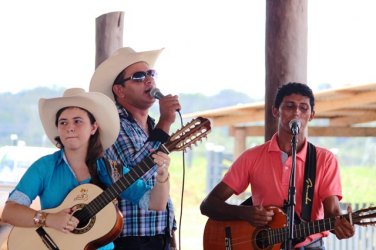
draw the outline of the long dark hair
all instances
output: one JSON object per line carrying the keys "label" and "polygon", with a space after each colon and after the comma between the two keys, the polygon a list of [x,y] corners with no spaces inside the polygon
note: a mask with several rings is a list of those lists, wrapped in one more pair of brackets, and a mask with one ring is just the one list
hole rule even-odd
{"label": "long dark hair", "polygon": [[[88,148],[85,161],[88,167],[88,169],[92,179],[92,183],[102,186],[102,184],[99,180],[98,175],[96,168],[96,162],[99,158],[103,156],[104,151],[100,138],[100,133],[98,128],[95,133],[89,138]],[[68,106],[68,107],[61,108],[56,114],[55,122],[55,126],[57,127],[59,118],[63,111],[69,108],[78,108],[86,112],[88,115],[91,124],[94,124],[96,121],[95,117],[87,110],[83,108],[79,107],[72,106]],[[57,136],[54,138],[56,142],[56,146],[59,148],[64,149],[64,146],[59,136]]]}

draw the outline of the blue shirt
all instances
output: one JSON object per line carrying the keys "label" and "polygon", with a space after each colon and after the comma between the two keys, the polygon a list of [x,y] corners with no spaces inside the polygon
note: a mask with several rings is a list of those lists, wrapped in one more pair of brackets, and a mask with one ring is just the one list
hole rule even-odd
{"label": "blue shirt", "polygon": [[[42,210],[56,207],[60,205],[71,190],[81,184],[90,182],[90,179],[78,182],[74,173],[65,159],[64,152],[62,149],[52,154],[42,157],[33,163],[25,173],[16,187],[10,194],[8,200],[13,201],[26,206],[30,206],[33,200],[39,195]],[[145,207],[147,209],[150,196],[150,189],[152,188],[143,181],[139,179],[128,188],[121,193],[121,198],[129,200],[129,202]],[[105,186],[110,186],[113,182],[111,178],[111,173],[108,173],[103,157],[97,161],[97,169],[99,178]],[[113,245],[111,242],[112,247],[107,246],[101,249],[113,249]],[[124,173],[126,173],[130,170],[124,167]]]}
{"label": "blue shirt", "polygon": [[[154,130],[154,120],[148,116],[149,135],[142,129],[134,119],[131,114],[118,104],[116,104],[119,113],[120,123],[120,133],[115,143],[105,151],[107,157],[113,159],[131,168],[136,166],[147,156],[152,152],[158,149],[160,145],[168,139],[168,135],[161,131]],[[176,228],[174,217],[174,209],[170,197],[167,204],[168,208],[163,211],[158,211],[146,210],[136,204],[124,199],[120,199],[120,209],[122,210],[124,221],[124,227],[121,236],[152,236],[165,233],[167,227],[170,232]],[[147,184],[153,187],[155,185],[156,165],[144,175],[141,178],[147,182]]]}

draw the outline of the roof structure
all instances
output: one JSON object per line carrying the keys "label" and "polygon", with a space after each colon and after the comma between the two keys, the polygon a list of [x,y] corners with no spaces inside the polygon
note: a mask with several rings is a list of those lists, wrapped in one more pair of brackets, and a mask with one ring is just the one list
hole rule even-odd
{"label": "roof structure", "polygon": [[[338,88],[315,92],[315,117],[314,121],[309,128],[309,136],[315,136],[351,137],[364,136],[376,136],[376,126],[369,123],[376,121],[376,83],[370,83],[372,84],[353,85]],[[259,103],[251,103],[192,113],[184,115],[185,118],[190,118],[200,116],[208,118],[212,121],[212,126],[230,126],[233,132],[237,129],[244,129],[244,136],[264,136],[265,106],[265,102]]]}

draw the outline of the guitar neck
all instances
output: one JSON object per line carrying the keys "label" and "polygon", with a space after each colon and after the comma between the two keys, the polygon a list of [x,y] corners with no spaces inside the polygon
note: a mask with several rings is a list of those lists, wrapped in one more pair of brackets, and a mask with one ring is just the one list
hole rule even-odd
{"label": "guitar neck", "polygon": [[[314,234],[334,229],[335,218],[326,218],[324,219],[295,225],[295,229],[294,238],[304,238],[312,234]],[[345,215],[346,219],[347,219],[348,215]]]}
{"label": "guitar neck", "polygon": [[[152,153],[141,161],[138,165],[130,169],[130,171],[105,190],[98,196],[84,207],[81,211],[75,213],[79,220],[85,221],[91,218],[112,201],[116,198],[126,189],[153,167],[155,164],[152,157],[153,153]],[[209,119],[198,117],[197,118],[188,123],[182,128],[176,131],[169,139],[166,143],[160,145],[158,149],[154,152],[161,151],[167,154],[173,151],[181,151],[192,145],[197,143],[209,133],[211,128]]]}
{"label": "guitar neck", "polygon": [[[124,175],[120,178],[112,185],[106,189],[98,196],[86,205],[83,212],[81,216],[84,216],[83,220],[90,218],[96,214],[108,204],[116,198],[126,189],[142,176],[148,171],[155,165],[153,158],[151,156],[152,154],[143,159],[141,162],[134,167],[130,169],[128,173]],[[167,154],[171,152],[162,144],[157,151],[162,151]]]}
{"label": "guitar neck", "polygon": [[[297,224],[295,225],[294,226],[293,238],[296,239],[305,238],[310,235],[334,229],[335,218],[326,218],[324,219],[310,222]],[[270,243],[271,244],[275,244],[283,242],[287,240],[288,238],[288,228],[286,227],[282,227],[284,228],[271,229],[268,231],[268,235]],[[349,215],[342,215],[347,219]]]}

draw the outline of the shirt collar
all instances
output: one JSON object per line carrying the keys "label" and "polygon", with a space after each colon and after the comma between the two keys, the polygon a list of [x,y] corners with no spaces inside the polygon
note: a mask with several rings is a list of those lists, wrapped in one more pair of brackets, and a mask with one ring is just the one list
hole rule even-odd
{"label": "shirt collar", "polygon": [[[136,123],[136,121],[133,117],[131,113],[124,108],[123,106],[118,103],[116,103],[116,106],[118,111],[119,117],[123,117],[131,121],[132,122]],[[148,116],[147,122],[149,127],[152,128],[154,128],[155,124],[155,119],[151,118],[153,117]]]}
{"label": "shirt collar", "polygon": [[[281,152],[281,150],[278,145],[277,138],[277,133],[275,133],[272,137],[270,141],[270,143],[268,151],[274,151]],[[307,139],[306,139],[302,148],[298,153],[297,151],[296,157],[303,161],[305,161],[307,152]]]}

